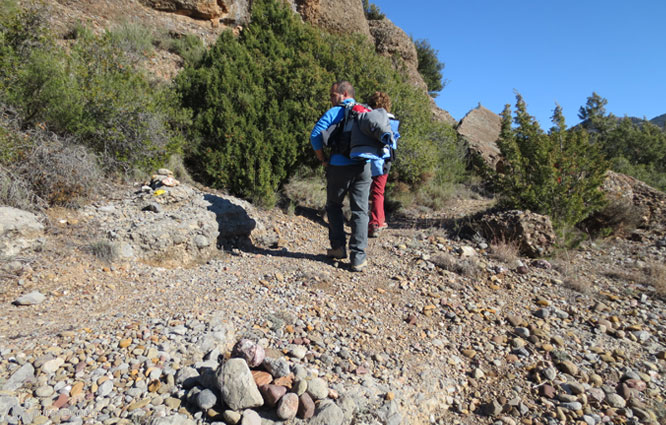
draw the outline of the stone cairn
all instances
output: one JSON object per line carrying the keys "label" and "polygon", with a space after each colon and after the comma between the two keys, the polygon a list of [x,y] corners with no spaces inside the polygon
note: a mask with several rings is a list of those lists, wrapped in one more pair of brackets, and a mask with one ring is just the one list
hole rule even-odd
{"label": "stone cairn", "polygon": [[[206,364],[201,364],[198,369],[190,368],[182,369],[176,377],[176,383],[181,385],[186,391],[185,399],[192,409],[196,409],[212,420],[221,420],[228,424],[261,424],[261,417],[255,409],[260,408],[262,415],[273,415],[280,420],[289,420],[294,418],[309,419],[315,415],[315,403],[331,398],[336,399],[337,395],[323,379],[309,375],[305,367],[297,364],[291,367],[284,357],[267,357],[265,348],[250,339],[242,339],[236,343],[231,352],[230,357],[217,366],[217,359],[223,355],[216,350],[209,354]],[[303,346],[293,345],[288,353],[296,359],[305,357],[307,349]]]}

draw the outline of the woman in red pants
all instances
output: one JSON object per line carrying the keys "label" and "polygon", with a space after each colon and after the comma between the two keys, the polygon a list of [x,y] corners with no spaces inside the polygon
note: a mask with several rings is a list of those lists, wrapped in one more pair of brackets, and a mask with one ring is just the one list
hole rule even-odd
{"label": "woman in red pants", "polygon": [[391,145],[387,145],[382,159],[373,160],[371,163],[372,179],[369,198],[370,206],[370,213],[368,233],[368,237],[377,237],[381,231],[388,227],[385,220],[384,203],[384,192],[391,163],[395,156],[394,152],[397,146],[397,140],[400,136],[398,131],[399,125],[399,121],[390,113],[391,103],[389,96],[385,93],[381,92],[376,92],[368,99],[368,104],[372,109],[384,108],[389,114],[389,118],[394,137]]}

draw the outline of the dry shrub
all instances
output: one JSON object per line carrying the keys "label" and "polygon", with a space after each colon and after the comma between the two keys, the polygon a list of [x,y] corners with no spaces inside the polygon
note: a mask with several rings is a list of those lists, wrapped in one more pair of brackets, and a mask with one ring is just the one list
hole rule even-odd
{"label": "dry shrub", "polygon": [[34,212],[43,209],[47,204],[35,194],[30,187],[29,183],[19,176],[15,175],[5,168],[0,165],[0,205],[4,205],[20,209]]}
{"label": "dry shrub", "polygon": [[614,270],[606,272],[605,275],[610,278],[623,284],[628,283],[636,283],[653,287],[657,296],[666,297],[666,265],[654,261],[650,261],[643,267],[636,267],[624,268],[620,270]]}
{"label": "dry shrub", "polygon": [[497,260],[501,261],[507,264],[512,264],[516,262],[519,258],[519,247],[517,241],[507,241],[502,239],[500,240],[496,240],[490,244],[490,257]]}
{"label": "dry shrub", "polygon": [[589,282],[581,275],[579,268],[572,264],[571,260],[563,259],[555,259],[551,261],[552,267],[561,274],[563,285],[568,288],[583,294],[589,293],[591,289]]}
{"label": "dry shrub", "polygon": [[617,198],[609,201],[603,209],[597,212],[583,222],[582,227],[591,234],[604,236],[612,234],[620,235],[629,233],[638,227],[642,220],[640,209],[629,200],[624,198]]}
{"label": "dry shrub", "polygon": [[62,141],[54,135],[45,140],[35,143],[33,149],[27,153],[26,157],[16,168],[16,173],[29,183],[34,193],[50,205],[69,206],[76,206],[80,200],[91,195],[94,189],[99,186],[102,179],[102,174],[95,156],[84,147]]}
{"label": "dry shrub", "polygon": [[326,200],[326,184],[324,180],[320,175],[304,174],[299,173],[290,180],[283,188],[283,194],[295,205],[320,211],[325,208]]}
{"label": "dry shrub", "polygon": [[662,297],[666,297],[666,265],[656,262],[652,262],[643,268],[643,282],[653,287],[658,295]]}
{"label": "dry shrub", "polygon": [[91,254],[101,261],[109,264],[113,262],[117,257],[117,251],[112,243],[108,241],[104,240],[99,240],[89,244],[84,250]]}
{"label": "dry shrub", "polygon": [[448,253],[442,253],[434,256],[431,261],[438,267],[457,274],[463,276],[474,278],[478,276],[480,271],[480,267],[477,261],[473,258],[460,258]]}

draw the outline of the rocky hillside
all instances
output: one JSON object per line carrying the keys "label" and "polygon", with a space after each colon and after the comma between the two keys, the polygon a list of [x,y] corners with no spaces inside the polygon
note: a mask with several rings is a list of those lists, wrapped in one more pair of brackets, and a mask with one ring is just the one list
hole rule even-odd
{"label": "rocky hillside", "polygon": [[[137,23],[175,37],[192,34],[202,38],[207,44],[211,44],[224,29],[238,30],[250,20],[250,2],[246,0],[119,0],[111,2],[104,0],[70,0],[64,1],[46,0],[44,6],[48,11],[51,28],[64,37],[76,23],[82,22],[99,31],[126,23]],[[356,0],[321,1],[317,0],[287,0],[288,5],[305,20],[330,32],[362,33],[375,44],[378,53],[391,57],[397,56],[403,60],[405,72],[408,80],[425,91],[426,85],[417,70],[417,57],[415,47],[407,34],[388,19],[369,21],[365,18],[361,2]],[[172,78],[182,64],[178,56],[163,50],[159,50],[146,66],[154,75],[166,79]],[[433,99],[431,103],[433,115],[454,125],[457,121],[446,111],[438,108]],[[26,3],[31,0],[19,0]]]}
{"label": "rocky hillside", "polygon": [[[309,209],[266,211],[208,188],[181,184],[164,168],[147,181],[121,186],[100,186],[95,199],[77,209],[50,208],[40,215],[0,206],[0,424],[324,424],[328,425],[373,424],[661,424],[666,422],[666,195],[627,176],[609,173],[603,188],[613,201],[603,220],[625,228],[613,237],[585,242],[576,249],[556,249],[549,219],[526,211],[486,212],[494,200],[460,196],[439,212],[405,212],[388,216],[389,228],[369,243],[367,272],[351,273],[348,261],[332,261],[323,254],[328,246],[325,217]],[[66,32],[72,23],[84,20],[98,30],[133,20],[177,34],[197,34],[210,43],[223,28],[244,26],[250,2],[189,0],[62,0],[45,2],[54,29]],[[380,53],[415,59],[406,34],[387,20],[367,23],[357,0],[290,2],[303,18],[336,32],[345,21],[356,31],[373,38]],[[457,130],[490,164],[498,163],[493,143],[499,128],[498,116],[480,106],[464,117]],[[160,50],[149,64],[162,79],[178,72],[179,58]]]}
{"label": "rocky hillside", "polygon": [[631,194],[631,202],[644,203],[647,221],[629,236],[584,244],[579,250],[555,252],[545,259],[531,259],[520,253],[550,252],[547,222],[520,212],[486,219],[483,225],[497,224],[489,234],[508,236],[494,239],[470,231],[472,213],[489,205],[490,200],[459,200],[437,215],[389,217],[390,229],[369,243],[370,268],[364,273],[351,273],[346,262],[331,261],[322,254],[327,246],[325,221],[305,210],[289,216],[278,210],[263,211],[221,194],[177,184],[165,169],[150,182],[107,191],[98,200],[78,210],[50,209],[44,221],[17,210],[3,208],[0,229],[4,261],[0,270],[0,423],[202,424],[206,423],[417,424],[457,424],[662,423],[666,417],[666,302],[666,232],[664,228],[664,195],[623,179],[609,186]]}

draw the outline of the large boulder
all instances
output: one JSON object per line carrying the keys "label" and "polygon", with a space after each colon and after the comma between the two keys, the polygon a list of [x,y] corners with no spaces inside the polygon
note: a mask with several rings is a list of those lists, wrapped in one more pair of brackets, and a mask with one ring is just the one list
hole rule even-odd
{"label": "large boulder", "polygon": [[499,212],[490,212],[481,216],[475,220],[474,226],[476,230],[492,243],[494,241],[509,243],[513,242],[518,245],[520,253],[533,258],[543,256],[552,252],[557,239],[552,226],[550,219],[546,216],[527,211],[514,210]]}
{"label": "large boulder", "polygon": [[316,26],[333,33],[359,33],[371,38],[369,27],[363,9],[362,2],[357,0],[338,0],[334,1],[318,0],[291,0],[291,3],[295,5],[297,10],[304,20]]}
{"label": "large boulder", "polygon": [[631,176],[608,170],[602,184],[601,189],[605,194],[608,204],[606,208],[596,213],[586,221],[586,225],[591,228],[614,227],[625,225],[635,226],[646,229],[659,228],[666,226],[666,193],[660,191]]}
{"label": "large boulder", "polygon": [[88,214],[99,220],[99,226],[114,247],[115,254],[120,258],[146,260],[168,265],[183,265],[204,260],[216,253],[218,244],[232,244],[250,242],[252,237],[265,232],[265,227],[259,220],[255,209],[249,203],[230,196],[205,193],[186,185],[177,185],[173,187],[161,186],[154,188],[145,185],[141,191],[129,195],[119,202],[88,207]]}
{"label": "large boulder", "polygon": [[501,158],[501,154],[496,142],[499,138],[501,130],[501,117],[480,105],[478,107],[470,111],[461,121],[457,128],[457,132],[462,138],[468,149],[469,154],[473,157],[479,158],[489,167],[496,171]]}
{"label": "large boulder", "polygon": [[35,214],[22,210],[10,207],[3,207],[0,207],[0,258],[4,257],[7,258],[15,256],[27,250],[35,250],[41,248],[43,243],[44,227]]}

